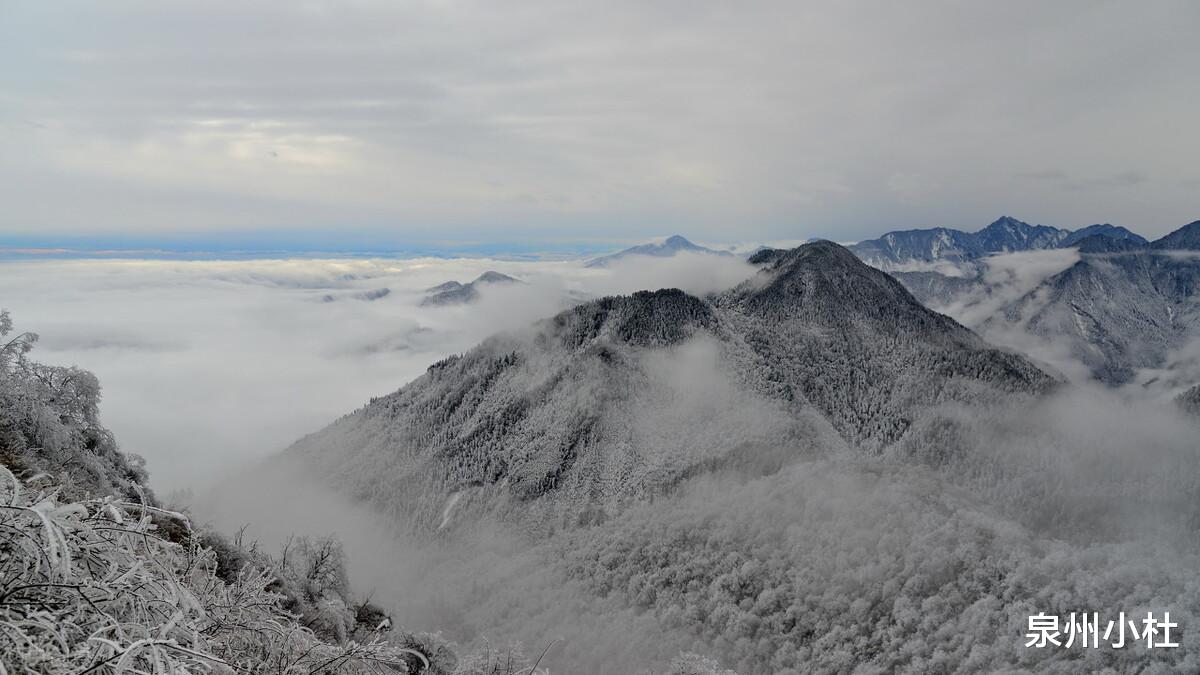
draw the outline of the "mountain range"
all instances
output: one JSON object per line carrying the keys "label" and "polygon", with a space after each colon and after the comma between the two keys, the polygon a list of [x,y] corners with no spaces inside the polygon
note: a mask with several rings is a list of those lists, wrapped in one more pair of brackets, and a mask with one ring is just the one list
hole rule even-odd
{"label": "mountain range", "polygon": [[[817,241],[790,250],[762,249],[748,259],[755,272],[741,284],[703,297],[672,288],[593,300],[434,364],[419,378],[297,442],[285,452],[325,483],[370,506],[416,540],[451,551],[420,577],[438,596],[461,593],[443,626],[470,636],[497,630],[499,616],[517,633],[534,625],[565,637],[560,669],[576,672],[636,672],[646,650],[689,644],[743,673],[870,672],[1084,671],[1144,669],[1154,659],[1187,670],[1184,652],[1108,651],[1083,663],[1076,651],[1014,651],[1026,615],[1045,606],[1131,606],[1151,587],[1185,611],[1200,606],[1190,559],[1166,558],[1116,525],[1171,514],[1160,527],[1182,537],[1200,518],[1193,501],[1194,449],[1177,454],[1164,433],[1134,456],[1104,454],[1072,425],[1103,425],[1099,438],[1130,426],[1102,415],[1099,422],[1071,403],[1068,386],[1019,354],[994,347],[965,326],[922,305],[900,282],[833,242]],[[496,552],[496,540],[517,546],[529,568]],[[564,606],[588,607],[577,620]]]}
{"label": "mountain range", "polygon": [[[1200,248],[1200,221],[1195,221],[1151,243],[1107,226],[1084,237],[1063,239],[1078,250],[1079,260],[1064,270],[1048,277],[983,320],[977,327],[985,332],[1005,326],[1020,329],[1045,340],[1085,365],[1095,379],[1114,387],[1134,381],[1139,370],[1162,368],[1177,350],[1200,338],[1200,303],[1197,299],[1200,277]],[[994,292],[977,264],[962,267],[968,272],[962,276],[951,276],[932,271],[893,271],[893,275],[927,305],[938,307],[964,301],[977,302]]]}
{"label": "mountain range", "polygon": [[905,269],[914,265],[942,261],[957,263],[972,261],[992,254],[1071,247],[1086,237],[1095,235],[1147,244],[1146,240],[1126,228],[1107,224],[1092,225],[1073,232],[1068,230],[1042,225],[1032,225],[1008,216],[1003,216],[977,232],[969,232],[943,227],[889,232],[876,239],[859,242],[849,247],[853,252],[869,264],[889,271]]}
{"label": "mountain range", "polygon": [[1089,368],[1096,379],[1114,386],[1133,381],[1139,369],[1161,368],[1174,352],[1200,336],[1200,221],[1194,222],[1142,248],[1080,246],[1080,260],[1069,268],[1044,280],[1036,288],[1004,307],[1001,314],[990,321],[1009,322],[1064,347]]}

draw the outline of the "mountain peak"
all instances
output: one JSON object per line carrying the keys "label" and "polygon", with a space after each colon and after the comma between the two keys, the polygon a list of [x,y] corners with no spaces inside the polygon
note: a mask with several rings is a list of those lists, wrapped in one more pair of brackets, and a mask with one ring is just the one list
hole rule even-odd
{"label": "mountain peak", "polygon": [[422,306],[440,306],[473,302],[479,298],[478,287],[489,284],[517,284],[522,283],[519,279],[488,269],[473,281],[463,284],[457,281],[449,281],[426,290],[429,294],[421,303]]}
{"label": "mountain peak", "polygon": [[[1136,246],[1142,246],[1148,243],[1146,239],[1122,226],[1115,226],[1108,223],[1094,224],[1074,231],[1063,240],[1061,244],[1064,248],[1078,245],[1084,240],[1094,236],[1099,236],[1110,239],[1125,241]],[[1112,246],[1107,242],[1093,242],[1093,246]]]}
{"label": "mountain peak", "polygon": [[608,336],[621,342],[643,346],[675,344],[691,336],[696,330],[713,326],[716,321],[709,306],[703,301],[678,289],[672,288],[653,291],[639,291],[629,296],[610,296],[579,305],[554,317],[551,321],[555,333],[565,345],[573,348],[582,346],[599,337]]}
{"label": "mountain peak", "polygon": [[1144,243],[1133,238],[1114,236],[1102,233],[1094,233],[1070,243],[1082,253],[1110,253],[1140,250],[1144,247]]}
{"label": "mountain peak", "polygon": [[828,265],[844,265],[867,268],[850,250],[843,246],[829,240],[817,239],[792,249],[769,249],[760,252],[750,259],[752,263],[759,257],[758,263],[766,262],[763,258],[769,259],[774,269],[801,264]]}
{"label": "mountain peak", "polygon": [[1033,225],[1009,216],[1002,216],[975,234],[978,244],[985,253],[1004,253],[1018,251],[1053,248],[1059,247],[1071,233],[1067,230],[1041,225]]}
{"label": "mountain peak", "polygon": [[1021,227],[1033,227],[1025,222],[1007,215],[1003,215],[981,230],[980,232],[998,228]]}
{"label": "mountain peak", "polygon": [[817,240],[789,250],[774,249],[761,252],[750,261],[763,266],[757,277],[744,283],[732,292],[736,301],[754,314],[806,316],[818,319],[820,323],[837,324],[865,312],[877,318],[886,315],[901,314],[930,315],[954,324],[951,320],[928,311],[895,279],[863,262],[852,252],[839,244],[825,240]]}
{"label": "mountain peak", "polygon": [[490,270],[484,272],[471,283],[510,283],[517,282],[520,280],[505,274]]}
{"label": "mountain peak", "polygon": [[733,255],[727,251],[713,250],[693,243],[684,237],[676,234],[669,237],[661,243],[651,243],[634,246],[612,254],[595,258],[585,265],[592,268],[605,267],[614,262],[633,256],[670,257],[683,252],[717,255],[727,257]]}
{"label": "mountain peak", "polygon": [[1196,220],[1153,242],[1150,247],[1157,249],[1178,250],[1200,250],[1200,220]]}

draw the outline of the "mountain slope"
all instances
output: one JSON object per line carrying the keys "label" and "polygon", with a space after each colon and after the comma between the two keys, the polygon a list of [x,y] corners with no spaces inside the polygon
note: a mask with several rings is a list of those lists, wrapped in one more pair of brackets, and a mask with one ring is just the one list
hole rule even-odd
{"label": "mountain slope", "polygon": [[1169,250],[1183,250],[1200,251],[1200,220],[1197,220],[1151,243],[1150,248]]}
{"label": "mountain slope", "polygon": [[624,503],[660,492],[694,474],[726,468],[776,466],[797,457],[844,451],[847,443],[873,451],[898,440],[927,407],[950,401],[972,406],[1016,393],[1035,394],[1053,386],[1052,379],[1020,357],[993,349],[953,320],[925,309],[892,278],[867,266],[837,244],[819,241],[793,250],[760,252],[751,262],[769,261],[755,278],[708,301],[672,289],[588,302],[518,334],[495,336],[464,355],[438,363],[419,379],[294,445],[290,452],[306,458],[337,484],[426,530],[443,527],[462,511],[509,515],[544,526],[576,521],[594,508],[613,513]]}
{"label": "mountain slope", "polygon": [[1122,237],[1115,237],[1102,234],[1092,234],[1075,240],[1072,244],[1082,253],[1113,253],[1139,250],[1146,247],[1146,242],[1140,238]]}
{"label": "mountain slope", "polygon": [[[1006,306],[992,324],[1004,322],[1022,327],[1035,335],[1063,345],[1101,381],[1114,386],[1132,381],[1138,369],[1161,367],[1170,353],[1200,335],[1200,258],[1155,250],[1120,251],[1121,246],[1091,246],[1092,238],[1081,241],[1081,260],[1068,269],[1045,280],[1037,288]],[[1156,243],[1185,241],[1190,225]]]}
{"label": "mountain slope", "polygon": [[659,257],[671,257],[683,252],[716,255],[727,257],[732,256],[731,252],[711,249],[697,245],[679,235],[669,236],[664,242],[638,245],[609,255],[598,257],[587,262],[585,267],[596,268],[606,267],[612,263],[632,257],[640,256]]}
{"label": "mountain slope", "polygon": [[952,319],[927,309],[892,277],[859,261],[848,250],[830,242],[816,242],[781,254],[757,256],[750,261],[765,264],[759,276],[716,298],[716,305],[726,310],[731,324],[737,326],[771,386],[781,388],[784,396],[801,395],[817,407],[851,443],[878,448],[898,440],[913,422],[917,409],[948,400],[974,402],[992,397],[998,392],[1042,392],[1051,386],[1051,379],[1020,356],[995,349]]}
{"label": "mountain slope", "polygon": [[[1173,432],[1139,445],[1119,415],[1089,412],[1064,395],[1038,396],[1056,383],[1021,357],[996,350],[954,321],[925,309],[894,280],[828,241],[791,250],[762,250],[751,259],[760,272],[735,288],[701,299],[673,289],[594,301],[436,364],[422,377],[294,445],[287,454],[304,460],[332,484],[451,551],[420,577],[439,596],[455,593],[453,631],[495,624],[498,615],[512,631],[546,626],[567,636],[562,659],[545,662],[566,672],[638,672],[631,639],[689,632],[699,648],[744,673],[836,672],[1133,671],[1156,667],[1185,673],[1197,663],[1185,650],[1013,650],[1027,615],[1090,603],[1112,608],[1149,603],[1147,589],[1171,602],[1172,617],[1200,615],[1193,553],[1117,538],[1119,520],[1136,533],[1155,517],[1165,540],[1193,541],[1195,444]],[[529,555],[522,564],[495,552],[497,538]]]}
{"label": "mountain slope", "polygon": [[1200,417],[1200,385],[1196,385],[1180,394],[1176,399],[1177,404],[1186,412],[1196,417]]}
{"label": "mountain slope", "polygon": [[947,228],[933,228],[890,232],[876,239],[857,243],[850,247],[853,252],[869,264],[882,269],[889,269],[913,262],[931,262],[943,260],[953,262],[967,261],[981,256],[985,253],[973,234]]}
{"label": "mountain slope", "polygon": [[991,288],[983,281],[980,273],[967,276],[951,276],[933,271],[894,271],[889,274],[898,281],[924,305],[932,307],[944,307],[968,293],[978,290],[987,294]]}
{"label": "mountain slope", "polygon": [[[453,495],[454,512],[515,513],[523,520],[544,525],[574,520],[590,508],[615,509],[621,502],[661,489],[707,466],[741,460],[752,444],[804,443],[803,436],[837,438],[827,424],[812,414],[793,419],[778,413],[781,403],[761,400],[757,409],[742,402],[753,396],[726,388],[711,353],[688,353],[683,344],[693,338],[721,345],[719,320],[707,303],[674,289],[592,301],[542,322],[523,334],[494,336],[464,355],[435,364],[419,379],[292,447],[340,486],[423,529],[437,529],[452,516],[444,506]],[[656,422],[671,418],[689,433],[662,435]],[[686,364],[697,381],[678,379],[669,363]],[[389,490],[387,485],[406,485],[403,491]],[[693,387],[708,380],[712,388]]]}
{"label": "mountain slope", "polygon": [[1149,243],[1145,238],[1123,227],[1109,224],[1095,224],[1073,231],[1059,243],[1061,247],[1070,247],[1075,245],[1085,238],[1099,235],[1108,239],[1126,241],[1143,246]]}
{"label": "mountain slope", "polygon": [[165,509],[146,485],[147,475],[140,458],[123,454],[98,418],[99,381],[81,368],[41,365],[26,358],[37,337],[30,332],[14,335],[8,311],[0,310],[0,504],[0,548],[4,591],[0,600],[0,672],[46,674],[132,672],[320,672],[335,662],[342,673],[377,673],[381,663],[390,663],[389,672],[406,672],[428,658],[408,636],[385,636],[381,609],[351,596],[341,548],[335,539],[298,538],[280,561],[232,542],[204,526],[194,526],[185,514]]}

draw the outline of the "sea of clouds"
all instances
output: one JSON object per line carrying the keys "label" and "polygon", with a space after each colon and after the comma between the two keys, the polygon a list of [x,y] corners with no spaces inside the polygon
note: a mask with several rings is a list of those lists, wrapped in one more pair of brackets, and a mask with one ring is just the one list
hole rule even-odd
{"label": "sea of clouds", "polygon": [[[11,311],[19,329],[37,332],[41,337],[34,356],[44,363],[81,366],[98,374],[103,387],[102,418],[124,450],[146,457],[153,487],[161,493],[202,488],[238,466],[264,458],[378,396],[396,390],[438,359],[467,350],[489,334],[520,328],[591,297],[667,287],[703,294],[732,286],[753,272],[741,258],[682,255],[673,258],[628,260],[604,269],[586,269],[580,261],[518,262],[487,259],[368,259],[219,261],[87,260],[10,261],[0,264],[0,305]],[[489,269],[521,279],[521,284],[481,286],[478,302],[441,307],[421,306],[427,288],[451,280],[467,283]],[[373,300],[365,299],[383,288],[389,292]]]}
{"label": "sea of clouds", "polygon": [[[491,259],[166,261],[124,260],[17,261],[0,264],[0,306],[11,310],[19,328],[40,332],[37,360],[92,369],[103,383],[102,418],[125,450],[146,456],[153,487],[163,494],[192,489],[194,514],[228,533],[248,524],[247,536],[272,552],[290,535],[337,533],[345,545],[355,590],[387,607],[399,624],[417,630],[440,630],[463,643],[523,641],[532,650],[556,644],[547,662],[581,672],[632,672],[661,663],[684,648],[726,658],[721,637],[710,643],[649,611],[635,610],[618,593],[602,597],[554,560],[579,548],[586,553],[644,532],[674,531],[711,520],[769,542],[789,532],[798,540],[781,551],[814,551],[812,541],[827,541],[828,550],[786,563],[821,567],[832,560],[863,559],[855,547],[866,541],[919,541],[940,529],[940,509],[980,524],[980,547],[997,531],[1022,547],[1058,546],[1021,564],[1034,571],[1038,610],[1061,588],[1087,588],[1096,569],[1103,572],[1105,593],[1090,599],[1081,591],[1065,596],[1071,609],[1131,610],[1168,607],[1196,634],[1191,601],[1176,595],[1193,581],[1196,464],[1195,424],[1157,402],[1077,381],[1046,400],[990,412],[946,410],[931,434],[887,456],[846,462],[799,455],[772,475],[718,475],[688,485],[669,500],[659,500],[581,541],[559,540],[532,550],[523,539],[501,532],[441,548],[405,539],[387,519],[297,470],[261,463],[297,439],[420,375],[431,362],[467,350],[491,333],[518,329],[590,297],[675,286],[699,295],[731,287],[755,272],[743,259],[682,255],[627,260],[605,269],[587,269],[578,261],[517,262]],[[646,425],[664,449],[695,432],[694,414],[710,409],[764,427],[761,402],[735,397],[705,345],[694,345],[651,366],[660,381],[688,395],[673,396],[679,409],[649,411]],[[944,310],[972,326],[1073,262],[1072,252],[997,257],[985,272],[986,289]],[[468,282],[489,269],[509,274],[525,283],[482,287],[479,302],[455,306],[421,306],[429,287],[451,280]],[[959,554],[961,535],[939,545],[881,551],[918,571]],[[1016,641],[1027,607],[984,612]],[[1067,356],[1029,350],[1064,373],[1075,374]],[[1144,570],[1156,571],[1141,598],[1135,588]],[[834,517],[798,530],[796,524],[828,512]],[[1004,555],[1000,546],[980,553],[985,564]],[[992,340],[1022,347],[1021,335]],[[885,516],[907,521],[879,527]]]}

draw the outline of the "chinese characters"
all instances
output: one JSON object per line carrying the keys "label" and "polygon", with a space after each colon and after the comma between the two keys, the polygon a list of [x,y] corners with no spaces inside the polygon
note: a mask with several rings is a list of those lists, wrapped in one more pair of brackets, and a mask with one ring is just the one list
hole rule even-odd
{"label": "chinese characters", "polygon": [[[1178,628],[1178,623],[1170,621],[1170,612],[1164,612],[1160,620],[1149,610],[1144,618],[1131,618],[1127,620],[1124,612],[1120,612],[1119,618],[1105,622],[1101,633],[1102,622],[1097,612],[1075,614],[1073,611],[1067,618],[1040,612],[1028,617],[1025,647],[1040,648],[1050,647],[1071,648],[1098,648],[1103,644],[1116,650],[1140,643],[1148,649],[1178,647],[1179,643],[1172,640],[1171,630]],[[1066,618],[1065,624],[1060,620]]]}

